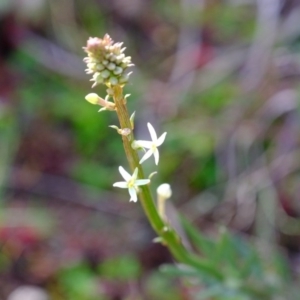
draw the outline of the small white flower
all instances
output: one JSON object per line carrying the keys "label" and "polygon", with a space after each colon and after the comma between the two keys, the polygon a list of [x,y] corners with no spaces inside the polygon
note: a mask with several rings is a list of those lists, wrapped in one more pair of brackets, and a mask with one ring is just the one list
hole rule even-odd
{"label": "small white flower", "polygon": [[146,160],[153,154],[155,160],[155,164],[158,165],[159,159],[159,152],[157,148],[158,147],[164,142],[167,133],[166,132],[162,134],[158,139],[157,135],[153,127],[150,123],[147,123],[147,124],[152,141],[147,141],[139,140],[134,142],[134,147],[140,147],[144,148],[149,149],[144,155],[141,159],[139,163],[141,164]]}
{"label": "small white flower", "polygon": [[130,200],[131,201],[137,202],[137,196],[138,186],[145,185],[149,183],[150,183],[150,179],[137,179],[138,172],[138,168],[135,168],[133,175],[130,175],[121,165],[119,168],[120,175],[121,174],[125,181],[121,182],[117,182],[113,184],[114,187],[125,188],[127,188],[131,197]]}

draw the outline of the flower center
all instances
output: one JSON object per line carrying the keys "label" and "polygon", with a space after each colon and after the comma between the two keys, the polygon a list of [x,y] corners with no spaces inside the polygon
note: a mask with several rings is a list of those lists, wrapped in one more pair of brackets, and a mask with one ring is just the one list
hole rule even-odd
{"label": "flower center", "polygon": [[134,187],[134,185],[135,181],[132,179],[131,178],[128,182],[128,188],[130,188]]}

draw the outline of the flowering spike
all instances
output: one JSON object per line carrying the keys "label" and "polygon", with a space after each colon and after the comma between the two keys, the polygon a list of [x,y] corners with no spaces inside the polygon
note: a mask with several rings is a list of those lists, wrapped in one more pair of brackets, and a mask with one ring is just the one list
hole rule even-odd
{"label": "flowering spike", "polygon": [[96,37],[88,39],[86,47],[83,48],[87,55],[84,59],[84,61],[87,65],[86,74],[94,74],[92,80],[94,82],[93,87],[99,84],[105,84],[109,88],[118,85],[122,86],[126,84],[130,75],[125,73],[127,68],[133,66],[130,56],[125,56],[124,52],[126,48],[122,48],[122,43],[115,43],[107,33],[102,39]]}

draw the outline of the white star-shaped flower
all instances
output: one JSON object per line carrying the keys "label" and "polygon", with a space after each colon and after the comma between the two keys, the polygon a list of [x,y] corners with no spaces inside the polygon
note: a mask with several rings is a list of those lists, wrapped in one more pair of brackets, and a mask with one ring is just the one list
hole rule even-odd
{"label": "white star-shaped flower", "polygon": [[134,142],[134,147],[136,148],[140,147],[144,148],[149,149],[144,155],[139,162],[141,164],[146,160],[153,154],[155,160],[155,164],[158,165],[159,159],[159,152],[157,148],[164,142],[167,133],[166,132],[162,134],[158,139],[157,135],[153,127],[150,123],[147,123],[147,124],[152,141],[147,141],[139,140]]}
{"label": "white star-shaped flower", "polygon": [[129,192],[130,196],[130,201],[137,202],[137,196],[138,186],[145,185],[149,183],[150,183],[150,179],[137,179],[138,172],[138,168],[135,168],[133,175],[131,175],[121,166],[119,166],[119,171],[125,181],[121,182],[117,182],[113,184],[114,187],[125,188],[127,188]]}

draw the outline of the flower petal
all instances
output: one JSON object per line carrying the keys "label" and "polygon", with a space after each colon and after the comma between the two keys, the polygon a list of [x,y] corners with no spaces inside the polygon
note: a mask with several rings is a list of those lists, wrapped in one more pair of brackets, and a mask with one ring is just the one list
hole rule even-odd
{"label": "flower petal", "polygon": [[156,146],[158,147],[159,146],[164,142],[167,132],[164,133],[160,136],[156,142]]}
{"label": "flower petal", "polygon": [[121,166],[119,166],[119,171],[122,176],[124,179],[124,180],[128,182],[130,179],[131,181],[131,175]]}
{"label": "flower petal", "polygon": [[157,136],[155,130],[151,124],[149,123],[147,123],[147,124],[150,134],[152,141],[156,142],[157,138]]}
{"label": "flower petal", "polygon": [[136,180],[135,183],[136,186],[146,185],[146,184],[150,183],[150,179],[139,179],[141,180]]}
{"label": "flower petal", "polygon": [[153,153],[153,152],[151,149],[147,151],[144,155],[139,162],[139,164],[141,164],[150,157]]}
{"label": "flower petal", "polygon": [[137,148],[135,147],[139,148],[138,147],[150,149],[152,147],[153,143],[152,141],[151,141],[138,140],[134,142],[134,147]]}
{"label": "flower petal", "polygon": [[157,148],[155,148],[155,150],[153,152],[154,157],[155,161],[155,164],[158,165],[159,159],[159,152]]}
{"label": "flower petal", "polygon": [[137,194],[135,188],[132,187],[128,189],[131,199],[130,197],[130,201],[137,202]]}
{"label": "flower petal", "polygon": [[112,185],[115,187],[124,188],[128,188],[127,182],[117,182]]}
{"label": "flower petal", "polygon": [[134,182],[136,181],[138,173],[138,168],[135,168],[134,172],[131,178],[132,178]]}

